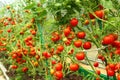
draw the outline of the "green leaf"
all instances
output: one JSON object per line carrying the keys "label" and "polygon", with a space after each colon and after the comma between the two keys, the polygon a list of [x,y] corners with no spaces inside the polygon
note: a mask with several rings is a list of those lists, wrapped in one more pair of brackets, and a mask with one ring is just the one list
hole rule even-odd
{"label": "green leaf", "polygon": [[101,0],[101,2],[100,2],[104,7],[105,8],[109,9],[113,9],[113,5],[111,0],[105,1],[107,0]]}
{"label": "green leaf", "polygon": [[30,9],[35,6],[35,3],[31,3],[33,4],[30,4],[23,9]]}

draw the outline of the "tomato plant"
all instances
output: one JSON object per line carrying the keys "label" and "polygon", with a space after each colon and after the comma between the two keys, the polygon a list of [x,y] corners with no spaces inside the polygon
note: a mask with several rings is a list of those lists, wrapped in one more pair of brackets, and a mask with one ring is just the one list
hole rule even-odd
{"label": "tomato plant", "polygon": [[[103,77],[100,76],[101,72],[97,69],[101,63],[106,67],[106,71],[108,78],[110,77],[119,78],[120,68],[120,62],[119,64],[120,58],[120,27],[119,29],[120,21],[119,12],[120,12],[119,8],[120,4],[119,4],[118,0],[85,0],[87,1],[81,0],[39,0],[41,1],[35,0],[17,0],[19,1],[1,8],[0,15],[0,53],[4,53],[6,61],[4,63],[9,62],[10,70],[15,70],[16,75],[15,79],[18,80],[19,77],[18,75],[25,76],[24,74],[34,79],[38,76],[41,77],[42,75],[45,80],[51,79],[49,80],[60,80],[67,76],[67,75],[72,73],[77,74],[79,73],[79,69],[83,67],[79,63],[83,61],[89,64],[92,69],[93,73],[86,71],[92,75],[90,76],[83,75],[84,79],[89,78],[90,80],[94,79],[99,80],[103,80]],[[97,51],[99,53],[94,61],[93,59],[93,66],[88,56],[90,51]],[[98,58],[102,63],[97,62]],[[92,49],[95,47],[97,49]]]}

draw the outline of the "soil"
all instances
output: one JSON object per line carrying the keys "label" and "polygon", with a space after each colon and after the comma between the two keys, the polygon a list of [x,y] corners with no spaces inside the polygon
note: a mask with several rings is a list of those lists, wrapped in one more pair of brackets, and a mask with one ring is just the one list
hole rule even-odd
{"label": "soil", "polygon": [[[74,74],[69,74],[67,75],[63,78],[60,80],[83,80],[82,77],[82,76]],[[16,72],[17,71],[11,70],[13,71],[7,72],[7,75],[11,78],[14,78],[16,75],[15,76]],[[22,77],[22,80],[33,80],[33,78],[32,77],[27,75],[28,74],[24,74]],[[35,80],[45,80],[42,76],[36,75],[35,78]],[[13,79],[13,80],[14,80],[15,79]]]}
{"label": "soil", "polygon": [[74,74],[69,74],[65,76],[62,80],[83,80],[82,76]]}

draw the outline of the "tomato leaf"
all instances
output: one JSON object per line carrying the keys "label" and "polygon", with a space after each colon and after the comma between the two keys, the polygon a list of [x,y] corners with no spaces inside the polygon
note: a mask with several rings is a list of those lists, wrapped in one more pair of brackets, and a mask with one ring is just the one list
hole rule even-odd
{"label": "tomato leaf", "polygon": [[24,8],[25,9],[29,9],[33,8],[34,5],[35,7],[35,3],[33,3],[29,5]]}
{"label": "tomato leaf", "polygon": [[101,2],[100,2],[104,7],[105,8],[109,9],[113,9],[113,5],[111,0],[105,1],[107,0],[101,0]]}

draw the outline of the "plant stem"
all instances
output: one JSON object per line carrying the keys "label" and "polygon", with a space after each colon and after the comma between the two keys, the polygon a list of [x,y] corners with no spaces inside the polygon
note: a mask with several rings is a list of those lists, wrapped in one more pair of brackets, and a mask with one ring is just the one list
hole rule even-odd
{"label": "plant stem", "polygon": [[90,61],[87,56],[86,54],[86,59],[93,70],[95,72],[96,72]]}

